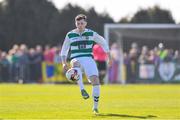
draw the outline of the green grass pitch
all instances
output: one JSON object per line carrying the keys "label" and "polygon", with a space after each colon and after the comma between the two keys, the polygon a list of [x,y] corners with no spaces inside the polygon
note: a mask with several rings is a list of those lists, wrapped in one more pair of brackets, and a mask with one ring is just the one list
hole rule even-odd
{"label": "green grass pitch", "polygon": [[[20,85],[16,84],[0,84],[0,120],[11,119],[104,119],[154,119],[180,119],[180,85],[171,85],[167,84],[159,85],[105,85],[101,86],[101,90],[100,103],[99,108],[100,114],[96,116],[92,112],[92,96],[89,100],[84,100],[81,96],[77,85],[67,85],[33,84]],[[85,86],[90,95],[92,93],[90,84]]]}

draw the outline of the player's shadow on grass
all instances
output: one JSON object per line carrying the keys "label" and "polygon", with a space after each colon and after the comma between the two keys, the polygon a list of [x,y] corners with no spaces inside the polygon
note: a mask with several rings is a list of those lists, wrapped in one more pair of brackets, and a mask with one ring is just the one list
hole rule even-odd
{"label": "player's shadow on grass", "polygon": [[110,113],[106,114],[99,114],[96,116],[107,117],[117,117],[130,118],[138,118],[145,119],[152,118],[156,118],[158,117],[153,115],[141,116],[131,115],[121,114],[117,114]]}

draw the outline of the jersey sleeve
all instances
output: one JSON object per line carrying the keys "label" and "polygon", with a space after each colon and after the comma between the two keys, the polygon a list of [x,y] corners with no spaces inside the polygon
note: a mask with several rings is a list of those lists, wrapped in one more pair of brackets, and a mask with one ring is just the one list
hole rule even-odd
{"label": "jersey sleeve", "polygon": [[70,46],[70,41],[68,35],[69,34],[67,34],[64,41],[61,51],[60,56],[67,56],[68,54],[68,53]]}
{"label": "jersey sleeve", "polygon": [[93,37],[94,35],[94,41],[98,44],[103,48],[104,52],[107,52],[105,53],[109,52],[109,47],[106,40],[101,36],[97,33],[95,31]]}

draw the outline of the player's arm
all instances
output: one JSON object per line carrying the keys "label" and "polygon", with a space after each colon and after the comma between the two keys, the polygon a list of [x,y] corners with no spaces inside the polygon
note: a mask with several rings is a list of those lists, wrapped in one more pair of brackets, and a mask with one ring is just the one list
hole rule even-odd
{"label": "player's arm", "polygon": [[112,62],[112,59],[110,53],[109,47],[106,40],[101,36],[95,32],[94,35],[94,41],[98,44],[103,48],[104,52],[106,52],[106,53],[108,56],[108,60],[107,61],[110,66]]}
{"label": "player's arm", "polygon": [[61,57],[61,59],[63,67],[64,72],[66,72],[68,70],[67,61],[67,57],[70,46],[70,41],[67,35],[66,36],[66,37],[63,44],[60,55]]}

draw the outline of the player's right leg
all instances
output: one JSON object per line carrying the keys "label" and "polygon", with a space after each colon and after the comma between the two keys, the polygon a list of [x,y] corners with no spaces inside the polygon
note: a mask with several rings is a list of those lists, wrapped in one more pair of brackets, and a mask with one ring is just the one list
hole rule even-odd
{"label": "player's right leg", "polygon": [[79,76],[79,80],[77,82],[80,88],[81,94],[84,99],[88,99],[89,97],[89,95],[86,91],[84,87],[82,75],[81,67],[80,63],[77,59],[73,59],[72,61],[71,59],[71,64],[72,68],[76,68],[78,70]]}

